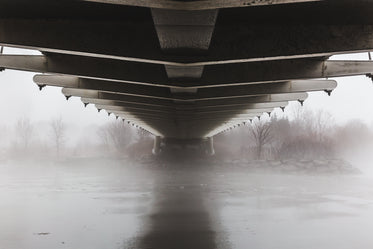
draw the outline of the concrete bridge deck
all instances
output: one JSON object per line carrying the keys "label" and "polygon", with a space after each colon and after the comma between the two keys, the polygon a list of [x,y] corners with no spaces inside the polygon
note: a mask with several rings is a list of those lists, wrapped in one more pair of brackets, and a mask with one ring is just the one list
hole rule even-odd
{"label": "concrete bridge deck", "polygon": [[373,35],[372,2],[361,0],[302,0],[224,1],[216,0],[188,1],[164,0],[160,1],[110,0],[36,0],[31,2],[24,0],[0,0],[0,45],[39,50],[43,55],[0,55],[0,68],[39,72],[33,79],[41,89],[45,86],[63,87],[62,93],[68,98],[72,96],[81,97],[84,104],[94,104],[99,110],[103,109],[151,133],[158,138],[155,144],[159,145],[161,139],[192,140],[198,139],[211,141],[213,136],[265,113],[269,113],[275,108],[284,108],[289,101],[304,101],[310,91],[325,91],[329,94],[337,85],[336,81],[327,78],[369,74],[373,72],[373,61],[334,61],[327,59],[332,55],[357,52],[365,52],[373,50]]}

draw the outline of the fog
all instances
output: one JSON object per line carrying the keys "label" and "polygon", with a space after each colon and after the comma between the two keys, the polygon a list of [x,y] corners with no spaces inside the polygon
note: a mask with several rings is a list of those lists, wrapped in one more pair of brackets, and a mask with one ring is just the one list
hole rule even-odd
{"label": "fog", "polygon": [[363,176],[354,174],[317,174],[254,172],[248,168],[226,164],[202,163],[183,163],[168,165],[163,162],[151,163],[131,163],[126,160],[85,160],[45,164],[27,162],[12,164],[3,164],[0,168],[0,197],[2,201],[0,205],[0,239],[2,248],[188,248],[335,248],[371,248],[372,244],[371,231],[373,227],[373,216],[371,212],[373,203],[372,180]]}
{"label": "fog", "polygon": [[[8,70],[0,74],[0,87],[2,95],[0,99],[0,248],[14,249],[87,248],[170,248],[232,248],[236,249],[257,248],[289,249],[294,248],[310,249],[317,248],[373,248],[373,241],[370,232],[373,228],[373,176],[372,155],[373,143],[372,82],[366,77],[338,78],[339,85],[329,98],[326,93],[312,93],[302,106],[297,102],[291,103],[284,111],[277,109],[270,115],[264,114],[214,138],[216,155],[207,157],[200,148],[166,151],[157,157],[151,154],[153,138],[135,127],[89,105],[85,108],[78,98],[65,99],[58,88],[46,87],[41,93],[32,81],[33,74]],[[366,53],[341,57],[352,59],[366,59]],[[36,53],[6,48],[5,53]]]}

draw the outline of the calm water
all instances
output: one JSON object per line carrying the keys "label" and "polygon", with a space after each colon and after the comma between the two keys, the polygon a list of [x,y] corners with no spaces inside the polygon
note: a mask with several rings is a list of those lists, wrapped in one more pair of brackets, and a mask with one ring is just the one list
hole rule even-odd
{"label": "calm water", "polygon": [[373,249],[373,179],[362,176],[321,176],[259,175],[236,169],[212,169],[208,166],[198,167],[184,164],[176,169],[158,167],[154,169],[142,166],[103,162],[92,165],[53,164],[45,165],[0,165],[0,249],[52,249],[58,248],[81,249],[123,248],[195,249],[224,248],[245,249],[250,248],[261,249],[312,249],[328,248],[343,249],[360,248]]}

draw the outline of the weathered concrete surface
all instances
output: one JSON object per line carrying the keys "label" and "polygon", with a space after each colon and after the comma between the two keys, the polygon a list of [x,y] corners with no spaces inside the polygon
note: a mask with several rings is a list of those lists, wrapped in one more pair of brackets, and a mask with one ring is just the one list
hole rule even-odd
{"label": "weathered concrete surface", "polygon": [[[31,56],[0,55],[0,68],[38,72],[45,74],[36,76],[35,81],[41,89],[45,86],[61,86],[67,99],[72,96],[84,97],[85,105],[89,104],[86,99],[125,100],[117,107],[118,101],[96,107],[131,122],[155,136],[174,139],[205,139],[242,124],[252,118],[273,111],[266,109],[257,109],[244,104],[249,96],[251,103],[274,102],[271,95],[325,91],[330,95],[337,82],[324,80],[330,77],[370,75],[373,68],[372,61],[328,61],[329,56],[346,53],[373,51],[373,20],[370,16],[373,10],[373,2],[363,0],[319,1],[310,0],[236,1],[206,0],[202,1],[150,1],[116,0],[78,1],[36,0],[31,4],[27,1],[2,0],[0,4],[0,45],[38,50],[43,55]],[[221,103],[227,106],[236,106],[231,109],[200,111],[213,103]],[[290,101],[295,99],[283,97],[282,101]],[[182,108],[186,104],[190,105],[188,110]],[[303,103],[304,97],[297,100]]]}

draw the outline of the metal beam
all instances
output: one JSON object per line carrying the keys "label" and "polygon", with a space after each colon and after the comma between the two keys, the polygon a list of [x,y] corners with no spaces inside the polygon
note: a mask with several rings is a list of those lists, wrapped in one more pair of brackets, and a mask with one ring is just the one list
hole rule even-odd
{"label": "metal beam", "polygon": [[35,75],[34,78],[34,82],[39,85],[44,86],[54,86],[67,88],[84,89],[123,94],[153,98],[163,99],[167,99],[172,100],[172,96],[169,89],[170,88],[139,85],[135,85],[130,83],[117,82],[107,81],[94,80],[68,76],[52,75]]}
{"label": "metal beam", "polygon": [[[271,94],[259,96],[245,97],[231,99],[219,100],[209,100],[197,101],[189,103],[176,103],[172,101],[155,99],[151,99],[139,97],[129,96],[118,94],[105,93],[97,91],[91,90],[79,92],[74,92],[74,96],[82,97],[84,99],[90,99],[104,101],[114,101],[124,103],[132,103],[140,105],[161,107],[174,108],[176,104],[181,108],[189,109],[197,107],[200,108],[212,108],[227,107],[244,106],[249,104],[258,103],[280,102],[289,101],[295,101],[299,100],[303,101],[307,99],[308,95],[307,93],[295,93],[275,94]],[[90,102],[84,101],[82,103],[88,103]],[[68,96],[73,96],[71,95],[65,95]]]}
{"label": "metal beam", "polygon": [[163,66],[159,65],[139,63],[107,59],[82,56],[60,55],[50,55],[46,56],[42,55],[0,55],[0,67],[17,70],[56,74],[70,75],[69,81],[78,80],[77,77],[73,78],[72,76],[78,76],[84,78],[117,82],[124,82],[145,85],[166,87],[169,85],[167,75]]}
{"label": "metal beam", "polygon": [[92,104],[99,105],[120,106],[131,108],[142,108],[163,111],[170,111],[175,110],[175,106],[158,105],[146,104],[135,102],[118,101],[106,99],[86,98],[81,98],[82,103],[85,105]]}
{"label": "metal beam", "polygon": [[101,105],[95,104],[96,108],[100,110],[105,110],[111,113],[119,112],[123,112],[123,111],[135,114],[137,113],[155,115],[153,116],[167,117],[171,119],[175,117],[176,118],[182,117],[184,119],[188,119],[191,117],[195,117],[204,116],[208,117],[214,115],[230,115],[234,114],[238,115],[242,115],[260,112],[270,112],[273,108],[277,107],[286,106],[288,103],[282,103],[281,105],[277,105],[277,104],[253,106],[253,108],[241,109],[235,109],[207,111],[195,110],[184,110],[164,111],[142,108],[131,108],[122,106],[108,105]]}
{"label": "metal beam", "polygon": [[152,108],[148,108],[130,107],[125,106],[109,105],[99,104],[95,104],[96,108],[100,110],[110,110],[110,113],[118,111],[128,111],[129,113],[134,112],[146,113],[153,114],[161,116],[166,116],[173,113],[172,111],[168,111],[160,110]]}
{"label": "metal beam", "polygon": [[226,25],[217,25],[211,43],[209,51],[210,57],[202,63],[206,65],[249,62],[307,58],[326,57],[337,54],[343,54],[357,52],[365,52],[373,50],[373,25],[337,25],[315,24],[264,24],[262,25],[239,22],[233,24],[236,26]]}
{"label": "metal beam", "polygon": [[[194,117],[191,116],[183,118],[179,116],[180,117],[175,117],[167,118],[169,117],[158,116],[141,113],[131,113],[131,115],[135,116],[139,119],[149,122],[162,122],[162,125],[166,127],[173,127],[183,125],[190,129],[190,124],[194,124],[198,126],[207,124],[216,126],[232,121],[238,121],[242,122],[247,121],[256,117],[260,117],[265,114],[271,111],[272,113],[275,109],[271,109],[266,112],[249,113],[240,115],[239,114],[235,114],[213,115],[205,116],[207,115]],[[124,112],[114,111],[110,112],[116,115],[120,114],[124,114]],[[125,113],[128,115],[128,112]]]}
{"label": "metal beam", "polygon": [[66,90],[62,89],[62,93],[67,97],[71,96],[75,96],[85,98],[104,100],[118,101],[126,103],[128,102],[133,103],[135,103],[148,106],[164,106],[173,108],[172,107],[174,106],[175,102],[171,100],[159,99],[155,99],[149,98],[145,96],[133,96],[120,94],[101,92],[102,91],[92,90],[72,89]]}
{"label": "metal beam", "polygon": [[[231,120],[229,121],[224,123],[215,128],[208,132],[205,136],[214,136],[228,129],[230,129],[233,127],[238,127],[245,124],[241,121],[243,120]],[[251,120],[258,117],[257,115],[256,117],[249,118]],[[250,123],[246,121],[245,123]],[[261,116],[260,114],[259,116]]]}
{"label": "metal beam", "polygon": [[[239,123],[241,123],[257,116],[261,116],[263,113],[255,113],[235,118],[227,115],[209,118],[197,119],[182,120],[174,119],[163,119],[152,117],[142,114],[133,114],[123,113],[123,118],[133,117],[137,120],[142,120],[139,123],[143,122],[150,125],[165,137],[192,138],[198,138],[202,137],[209,132],[216,128],[218,124],[226,122],[232,122],[236,121]],[[122,116],[122,114],[117,112],[116,115]]]}
{"label": "metal beam", "polygon": [[141,119],[145,118],[150,120],[163,121],[173,125],[173,122],[190,122],[192,121],[198,123],[202,123],[205,121],[216,121],[220,120],[223,122],[234,118],[239,119],[246,118],[251,115],[258,116],[258,112],[260,115],[264,113],[272,112],[274,108],[270,108],[254,109],[244,111],[216,113],[205,114],[197,113],[193,114],[193,113],[182,115],[184,114],[170,115],[163,114],[158,113],[154,113],[146,111],[134,110],[132,111],[114,106],[115,107],[107,106],[103,106],[98,110],[104,110],[109,113],[118,114],[122,114],[126,113],[126,114],[135,116]]}
{"label": "metal beam", "polygon": [[305,59],[301,60],[292,60],[265,62],[231,64],[225,65],[216,65],[206,67],[201,80],[194,79],[193,81],[183,80],[169,80],[163,67],[156,65],[92,58],[87,57],[59,55],[54,57],[40,56],[0,55],[0,67],[12,69],[46,73],[63,74],[66,76],[42,75],[35,75],[35,81],[43,85],[45,80],[51,84],[54,82],[62,84],[66,81],[65,85],[56,85],[69,88],[69,84],[81,82],[78,77],[66,75],[75,75],[83,78],[107,81],[120,82],[159,87],[168,87],[177,89],[208,88],[220,86],[228,86],[254,84],[294,80],[305,79],[327,78],[347,76],[364,75],[373,72],[373,61],[330,61]]}
{"label": "metal beam", "polygon": [[221,99],[238,97],[249,96],[254,96],[270,94],[288,93],[303,92],[320,91],[324,90],[326,91],[330,91],[334,90],[337,86],[337,82],[334,80],[299,80],[297,81],[291,81],[274,83],[262,84],[257,84],[238,86],[227,87],[221,88],[218,87],[214,88],[206,88],[200,89],[196,95],[195,99],[201,100],[204,99]]}
{"label": "metal beam", "polygon": [[[246,97],[228,99],[208,100],[198,101],[187,103],[176,103],[181,106],[186,108],[195,107],[207,108],[211,107],[213,108],[217,107],[232,106],[240,106],[255,103],[279,102],[286,101],[296,101],[298,100],[303,101],[307,99],[308,95],[307,93],[288,93],[286,94],[272,94],[260,96]],[[136,103],[141,105],[152,106],[155,104],[158,106],[165,106],[171,108],[175,107],[176,102],[163,100],[145,98],[141,97],[129,96],[118,94],[105,93],[100,91],[90,90],[71,89],[69,90],[62,90],[63,94],[68,97],[69,96],[75,96],[85,98],[101,100],[108,101],[117,101],[125,103],[129,101],[132,103]]]}
{"label": "metal beam", "polygon": [[[262,84],[257,84],[219,88],[211,88],[201,89],[195,94],[170,94],[168,89],[156,88],[145,86],[138,88],[130,84],[112,82],[108,83],[86,79],[82,79],[77,82],[69,82],[62,80],[64,78],[58,78],[58,76],[56,81],[54,76],[48,81],[43,79],[42,84],[46,85],[61,86],[65,87],[63,93],[68,96],[82,96],[84,90],[92,90],[125,95],[146,97],[149,98],[187,102],[202,100],[227,99],[232,98],[254,96],[271,94],[290,93],[327,90],[328,91],[334,90],[337,85],[336,81],[332,80],[303,80],[274,83]],[[97,92],[91,92],[93,97],[97,96]],[[35,79],[38,84],[40,84],[41,80]]]}
{"label": "metal beam", "polygon": [[106,22],[102,21],[67,20],[9,19],[0,19],[0,45],[39,50],[45,52],[113,59],[142,62],[155,63],[161,63],[165,58],[159,49],[159,43],[149,11],[149,20],[147,21],[134,23],[133,21],[126,22],[110,21]]}
{"label": "metal beam", "polygon": [[135,0],[80,0],[82,1],[102,3],[108,4],[123,5],[127,5],[140,7],[157,8],[162,9],[185,10],[204,10],[208,9],[231,8],[243,7],[258,6],[269,5],[286,4],[290,4],[312,2],[318,2],[323,0],[260,0],[262,1],[254,0],[213,0],[191,1],[183,1],[161,0],[153,1],[155,0],[145,0],[141,1]]}
{"label": "metal beam", "polygon": [[232,99],[227,99],[205,100],[200,100],[194,101],[199,105],[208,107],[211,106],[227,106],[244,105],[250,103],[258,103],[275,102],[292,101],[296,101],[298,100],[303,101],[307,99],[308,97],[308,93],[304,92],[299,92],[301,93],[288,93],[274,94],[270,94],[258,96],[239,97]]}
{"label": "metal beam", "polygon": [[179,56],[168,54],[162,54],[152,21],[144,22],[111,22],[55,20],[21,20],[1,19],[0,24],[0,45],[10,46],[33,49],[48,52],[132,61],[179,66],[195,66],[232,63],[292,59],[319,57],[327,57],[331,55],[355,52],[361,52],[373,50],[373,25],[368,24],[350,25],[293,24],[273,25],[266,24],[260,25],[242,22],[221,24],[217,24],[212,39],[208,54],[196,56]]}
{"label": "metal beam", "polygon": [[[119,106],[136,107],[142,107],[142,108],[146,107],[151,108],[155,108],[161,110],[171,110],[175,109],[173,104],[168,105],[164,104],[164,105],[157,104],[143,103],[139,101],[135,101],[115,100],[99,98],[86,98],[82,97],[81,100],[84,105],[92,104],[113,105]],[[113,95],[116,96],[118,95]]]}
{"label": "metal beam", "polygon": [[[137,109],[152,110],[156,112],[161,111],[165,112],[166,111],[172,112],[181,111],[203,111],[207,112],[222,111],[231,111],[233,112],[238,110],[255,109],[265,108],[272,107],[283,107],[287,106],[288,102],[274,102],[254,103],[250,103],[239,105],[235,105],[205,106],[195,105],[197,104],[189,105],[175,103],[173,107],[161,106],[149,106],[141,104],[128,103],[124,102],[108,100],[101,99],[87,98],[82,98],[81,101],[86,104],[93,104],[107,106],[116,106],[128,108],[129,111],[132,108]],[[292,100],[297,100],[296,98]]]}
{"label": "metal beam", "polygon": [[273,111],[273,109],[269,109],[253,110],[250,112],[239,114],[232,113],[203,115],[202,114],[194,115],[176,116],[178,117],[172,116],[160,115],[143,112],[133,112],[116,110],[116,108],[108,109],[102,109],[109,113],[115,114],[116,116],[121,115],[131,115],[141,120],[145,121],[153,122],[162,122],[164,127],[173,127],[183,125],[190,129],[191,129],[190,124],[193,123],[198,126],[204,125],[205,123],[217,125],[220,123],[226,122],[232,119],[243,120],[247,120],[251,117],[261,116],[262,114]]}
{"label": "metal beam", "polygon": [[[150,124],[166,137],[182,137],[186,138],[191,137],[202,137],[208,132],[213,130],[220,122],[224,122],[224,119],[204,121],[202,123],[194,120],[190,121],[186,124],[184,123],[176,124],[172,124],[172,122],[163,121],[155,120],[150,120],[146,118],[141,118],[142,120],[146,120],[146,124]],[[256,116],[252,115],[254,116],[249,116],[245,119],[239,120],[237,118],[237,123],[243,123],[246,119],[247,123],[249,119],[252,119]]]}
{"label": "metal beam", "polygon": [[156,129],[147,123],[140,119],[128,113],[119,113],[115,115],[117,116],[128,122],[130,120],[131,123],[134,123],[141,127],[146,127],[144,128],[153,134],[153,135],[158,136],[162,136],[162,133],[160,132]]}
{"label": "metal beam", "polygon": [[206,66],[202,78],[200,82],[189,82],[187,86],[191,87],[206,88],[218,86],[228,86],[252,84],[308,79],[330,78],[350,76],[363,75],[373,72],[373,61],[340,61],[326,60],[304,59],[299,59],[297,60],[269,61],[263,62],[242,63]]}

